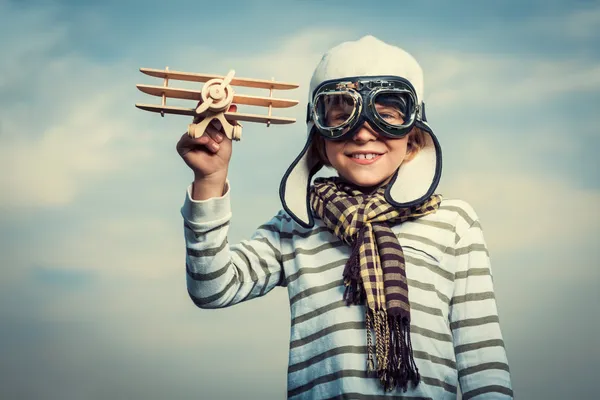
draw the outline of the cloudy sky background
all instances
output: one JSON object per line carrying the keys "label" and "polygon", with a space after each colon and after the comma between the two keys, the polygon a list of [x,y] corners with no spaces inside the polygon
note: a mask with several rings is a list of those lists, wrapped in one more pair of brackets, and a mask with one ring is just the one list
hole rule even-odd
{"label": "cloudy sky background", "polygon": [[277,192],[281,176],[303,145],[305,130],[303,120],[310,74],[323,53],[337,43],[370,34],[409,50],[423,66],[428,117],[444,149],[444,171],[439,193],[468,200],[480,215],[491,254],[500,316],[516,393],[520,399],[596,398],[597,365],[600,360],[599,290],[600,182],[599,178],[600,118],[600,3],[596,1],[548,1],[461,2],[337,1],[231,1],[219,6],[207,1],[115,1],[0,1],[0,399],[206,398],[280,399],[285,397],[289,315],[287,295],[283,288],[251,302],[220,310],[198,310],[188,298],[185,287],[183,226],[179,212],[192,174],[175,152],[175,144],[189,122],[186,117],[154,115],[134,108],[136,102],[157,102],[137,91],[135,83],[161,84],[137,72],[142,67],[224,74],[232,67],[241,76],[298,82],[300,89],[280,95],[302,101],[298,107],[277,113],[298,118],[299,123],[284,128],[245,123],[243,141],[235,144],[230,176],[234,213],[230,242],[246,237],[281,208]]}

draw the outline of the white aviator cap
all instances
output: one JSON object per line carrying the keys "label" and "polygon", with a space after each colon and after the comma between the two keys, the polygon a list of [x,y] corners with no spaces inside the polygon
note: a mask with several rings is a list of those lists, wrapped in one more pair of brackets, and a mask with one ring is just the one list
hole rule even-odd
{"label": "white aviator cap", "polygon": [[[390,203],[399,207],[405,207],[419,203],[434,193],[441,175],[441,150],[437,139],[425,120],[424,115],[423,90],[423,72],[415,58],[405,51],[369,35],[355,41],[344,42],[329,50],[321,59],[312,76],[308,95],[310,108],[314,90],[324,81],[349,77],[394,76],[406,79],[413,85],[422,111],[415,125],[426,133],[426,146],[410,161],[403,162],[388,186],[386,197]],[[311,146],[313,135],[319,133],[313,131],[314,125],[312,121],[308,121],[307,126],[308,137],[305,147],[286,172],[280,184],[280,196],[284,209],[302,226],[309,227],[314,224],[309,202],[308,193],[311,179],[323,166],[308,150]]]}

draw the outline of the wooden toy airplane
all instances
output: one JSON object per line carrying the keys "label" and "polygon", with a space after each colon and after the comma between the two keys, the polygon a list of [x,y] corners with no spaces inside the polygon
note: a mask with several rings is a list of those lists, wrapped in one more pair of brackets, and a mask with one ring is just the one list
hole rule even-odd
{"label": "wooden toy airplane", "polygon": [[[153,112],[159,112],[164,117],[164,113],[194,116],[194,123],[188,125],[188,134],[195,138],[202,136],[209,123],[215,119],[220,121],[226,135],[230,140],[241,140],[241,125],[236,122],[233,126],[229,121],[241,121],[265,123],[269,126],[273,124],[288,124],[296,122],[295,118],[272,116],[272,108],[284,108],[293,107],[299,103],[295,100],[272,98],[272,90],[286,90],[298,88],[297,84],[246,78],[234,78],[235,71],[231,70],[226,76],[206,74],[170,71],[167,66],[165,70],[140,68],[141,72],[152,77],[163,78],[163,86],[137,84],[136,87],[142,92],[162,98],[161,105],[141,104],[135,104],[140,109]],[[228,111],[231,104],[241,104],[268,107],[267,115],[250,114]],[[235,94],[232,85],[256,88],[269,89],[269,97]],[[168,87],[169,79],[204,83],[202,90],[191,90],[179,88]],[[174,98],[192,100],[199,102],[196,108],[186,108],[166,105],[166,98]]]}

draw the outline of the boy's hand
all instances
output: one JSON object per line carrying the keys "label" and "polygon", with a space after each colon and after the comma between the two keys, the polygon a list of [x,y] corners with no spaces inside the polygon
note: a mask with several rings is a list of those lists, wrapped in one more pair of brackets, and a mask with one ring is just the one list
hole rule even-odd
{"label": "boy's hand", "polygon": [[[232,152],[232,141],[226,137],[222,129],[221,123],[217,120],[213,120],[208,126],[203,135],[199,138],[192,138],[185,132],[181,137],[176,146],[177,151],[187,165],[191,168],[194,173],[194,183],[193,198],[196,200],[201,200],[213,197],[219,197],[223,195],[224,188],[227,177],[228,168]],[[237,109],[237,105],[231,105],[229,111],[235,112]],[[231,124],[236,124],[232,120]]]}

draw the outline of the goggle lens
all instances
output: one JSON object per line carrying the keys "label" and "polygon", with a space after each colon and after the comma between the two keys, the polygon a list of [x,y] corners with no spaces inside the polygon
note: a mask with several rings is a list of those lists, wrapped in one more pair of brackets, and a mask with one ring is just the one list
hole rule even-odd
{"label": "goggle lens", "polygon": [[356,99],[348,92],[340,91],[338,92],[329,92],[318,95],[314,104],[315,116],[318,120],[318,124],[322,127],[328,129],[338,128],[348,123],[353,116],[358,105]]}
{"label": "goggle lens", "polygon": [[377,94],[373,98],[373,102],[374,104],[373,111],[379,119],[390,125],[398,127],[404,125],[407,121],[407,115],[411,114],[410,106],[412,105],[412,101],[408,93],[398,92],[382,92]]}

